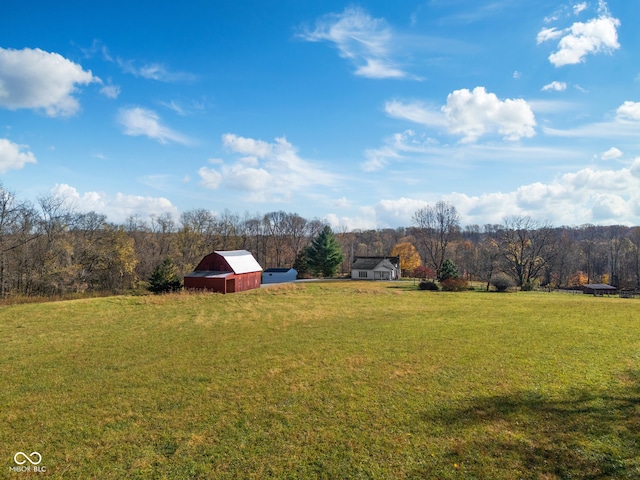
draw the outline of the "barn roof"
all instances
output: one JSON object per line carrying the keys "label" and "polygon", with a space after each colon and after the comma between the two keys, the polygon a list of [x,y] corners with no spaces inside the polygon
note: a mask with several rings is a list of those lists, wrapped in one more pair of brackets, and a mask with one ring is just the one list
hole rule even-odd
{"label": "barn roof", "polygon": [[262,271],[262,268],[255,259],[251,253],[245,250],[235,250],[231,251],[215,251],[215,253],[223,257],[232,269],[234,273],[238,274]]}
{"label": "barn roof", "polygon": [[225,278],[232,274],[232,272],[226,272],[206,270],[198,270],[190,273],[184,276],[186,277],[195,278],[193,277],[202,278]]}

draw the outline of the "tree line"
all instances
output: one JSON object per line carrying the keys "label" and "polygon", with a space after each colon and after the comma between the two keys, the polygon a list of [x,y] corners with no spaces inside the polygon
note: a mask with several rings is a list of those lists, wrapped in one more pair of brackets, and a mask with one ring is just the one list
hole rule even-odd
{"label": "tree line", "polygon": [[[130,217],[122,224],[109,223],[105,215],[94,212],[79,212],[63,199],[52,195],[39,197],[35,204],[21,199],[0,184],[0,297],[11,295],[43,296],[89,292],[125,292],[147,282],[157,267],[169,258],[180,276],[192,271],[205,255],[215,250],[245,249],[251,252],[263,268],[297,266],[304,270],[305,258],[313,241],[319,238],[328,225],[320,219],[306,219],[297,214],[281,211],[239,214],[226,210],[217,214],[203,208],[183,212],[177,220],[168,214]],[[606,283],[627,288],[640,287],[640,227],[583,225],[574,227],[554,227],[525,216],[507,217],[502,224],[461,226],[456,208],[443,201],[415,212],[410,226],[393,229],[343,230],[332,232],[342,251],[342,261],[334,273],[347,276],[355,256],[385,256],[402,253],[404,275],[439,277],[446,261],[453,262],[463,278],[490,283],[497,274],[507,275],[521,288],[543,285],[566,287],[587,283]],[[307,275],[326,275],[321,269],[310,269]]]}

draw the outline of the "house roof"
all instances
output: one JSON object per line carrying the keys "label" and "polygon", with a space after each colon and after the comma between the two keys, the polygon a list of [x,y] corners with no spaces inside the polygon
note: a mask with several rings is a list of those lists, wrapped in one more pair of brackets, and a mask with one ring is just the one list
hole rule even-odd
{"label": "house roof", "polygon": [[373,270],[379,267],[388,269],[392,270],[396,268],[390,260],[386,257],[356,257],[352,265],[352,269],[359,270]]}
{"label": "house roof", "polygon": [[215,251],[215,253],[223,257],[232,269],[234,273],[238,274],[262,271],[262,268],[255,259],[251,253],[245,250],[235,250],[231,251]]}

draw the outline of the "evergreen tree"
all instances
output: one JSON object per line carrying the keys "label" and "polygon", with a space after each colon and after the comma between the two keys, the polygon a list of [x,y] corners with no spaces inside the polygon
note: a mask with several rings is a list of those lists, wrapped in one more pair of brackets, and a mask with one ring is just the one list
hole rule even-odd
{"label": "evergreen tree", "polygon": [[446,259],[443,263],[439,279],[441,282],[450,279],[456,279],[460,276],[457,268],[453,262],[449,259]]}
{"label": "evergreen tree", "polygon": [[293,264],[293,268],[298,272],[298,278],[302,278],[309,272],[309,268],[307,254],[307,248],[302,248],[297,255]]}
{"label": "evergreen tree", "polygon": [[307,263],[311,272],[317,275],[321,275],[325,277],[330,277],[335,275],[344,258],[341,247],[334,234],[329,226],[325,226],[324,228],[307,249]]}
{"label": "evergreen tree", "polygon": [[176,272],[176,268],[171,259],[167,257],[162,263],[155,268],[149,280],[149,285],[148,289],[152,292],[158,294],[179,291],[182,287],[182,283]]}

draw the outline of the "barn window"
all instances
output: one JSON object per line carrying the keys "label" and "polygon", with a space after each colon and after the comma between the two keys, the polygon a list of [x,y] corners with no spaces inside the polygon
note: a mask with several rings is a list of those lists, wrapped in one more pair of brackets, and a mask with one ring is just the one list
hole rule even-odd
{"label": "barn window", "polygon": [[359,278],[367,278],[368,276],[368,272],[366,271],[360,271],[359,274]]}

